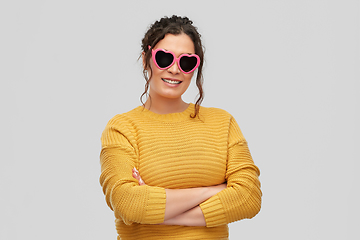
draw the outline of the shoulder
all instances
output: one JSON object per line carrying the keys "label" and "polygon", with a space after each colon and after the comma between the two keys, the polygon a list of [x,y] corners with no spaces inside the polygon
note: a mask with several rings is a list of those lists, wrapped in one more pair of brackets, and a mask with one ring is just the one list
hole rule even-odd
{"label": "shoulder", "polygon": [[127,112],[119,114],[116,115],[109,120],[107,126],[119,126],[131,124],[131,122],[135,119],[139,118],[139,114],[141,111],[141,107],[137,107]]}
{"label": "shoulder", "polygon": [[135,131],[132,123],[134,116],[140,115],[136,113],[139,112],[139,107],[138,107],[128,112],[116,115],[109,120],[101,136],[102,147],[114,145],[126,145],[127,142],[132,143],[136,140],[134,140]]}
{"label": "shoulder", "polygon": [[233,133],[235,134],[237,139],[244,139],[243,135],[237,122],[233,116],[230,113],[223,109],[212,107],[201,107],[200,110],[200,120],[201,118],[205,121],[204,122],[209,124],[213,126],[223,127],[227,129],[228,129],[229,133]]}
{"label": "shoulder", "polygon": [[201,112],[205,114],[216,114],[225,115],[229,116],[231,114],[229,113],[225,110],[220,108],[214,107],[207,107],[201,106],[200,108],[200,112]]}
{"label": "shoulder", "polygon": [[110,133],[108,132],[119,133],[125,136],[129,137],[133,136],[135,131],[134,126],[134,122],[139,121],[136,119],[140,119],[141,107],[137,107],[125,113],[118,114],[111,118],[108,122],[104,129],[103,134]]}
{"label": "shoulder", "polygon": [[203,117],[205,121],[211,119],[220,121],[221,120],[229,121],[232,119],[232,115],[230,113],[223,109],[214,107],[205,107],[201,106],[199,112],[200,118]]}

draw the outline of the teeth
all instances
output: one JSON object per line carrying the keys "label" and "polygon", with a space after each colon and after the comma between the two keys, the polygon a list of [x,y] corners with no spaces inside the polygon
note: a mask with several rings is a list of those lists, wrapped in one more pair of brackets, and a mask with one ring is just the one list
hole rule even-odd
{"label": "teeth", "polygon": [[181,82],[182,81],[177,81],[166,79],[162,79],[163,81],[171,84],[180,84]]}

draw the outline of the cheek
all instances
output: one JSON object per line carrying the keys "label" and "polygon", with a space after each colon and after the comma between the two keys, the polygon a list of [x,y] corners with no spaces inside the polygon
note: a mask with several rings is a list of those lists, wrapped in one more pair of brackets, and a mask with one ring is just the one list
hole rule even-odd
{"label": "cheek", "polygon": [[194,75],[194,72],[193,72],[189,74],[184,74],[186,79],[186,80],[190,82],[192,79]]}
{"label": "cheek", "polygon": [[150,66],[149,64],[150,69],[148,70],[149,78],[150,79],[153,77],[151,76],[155,76],[155,77],[160,74],[163,70],[158,69],[155,64],[151,61],[150,62]]}
{"label": "cheek", "polygon": [[185,77],[185,81],[183,83],[185,88],[188,89],[189,85],[190,86],[192,79],[193,74],[186,74]]}

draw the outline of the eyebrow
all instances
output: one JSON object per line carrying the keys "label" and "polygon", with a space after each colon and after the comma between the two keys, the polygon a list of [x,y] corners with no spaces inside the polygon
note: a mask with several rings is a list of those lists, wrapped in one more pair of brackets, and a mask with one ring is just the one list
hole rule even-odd
{"label": "eyebrow", "polygon": [[[195,53],[188,53],[184,52],[179,55],[180,56],[184,54],[192,55],[193,54],[197,54]],[[167,51],[174,53],[173,51],[163,48],[159,48],[164,50]]]}

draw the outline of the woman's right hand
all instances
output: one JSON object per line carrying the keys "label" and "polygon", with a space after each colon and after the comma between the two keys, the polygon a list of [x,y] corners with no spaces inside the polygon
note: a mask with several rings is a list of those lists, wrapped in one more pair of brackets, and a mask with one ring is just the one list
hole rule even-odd
{"label": "woman's right hand", "polygon": [[132,175],[138,182],[140,186],[145,185],[146,185],[144,181],[142,179],[137,169],[134,167],[132,170]]}

